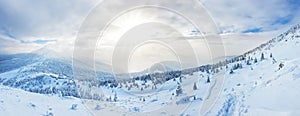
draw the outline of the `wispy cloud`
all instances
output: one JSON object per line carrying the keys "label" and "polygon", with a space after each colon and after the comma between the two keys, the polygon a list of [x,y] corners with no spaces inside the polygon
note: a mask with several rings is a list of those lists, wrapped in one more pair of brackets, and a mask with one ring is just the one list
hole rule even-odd
{"label": "wispy cloud", "polygon": [[262,29],[260,28],[254,28],[252,29],[248,29],[241,32],[243,33],[257,33],[262,32]]}
{"label": "wispy cloud", "polygon": [[[72,45],[77,32],[82,22],[92,8],[102,0],[64,0],[66,1],[56,0],[43,1],[37,0],[0,0],[0,35],[1,33],[0,41],[1,41],[0,45],[1,52],[14,53],[30,51],[40,48],[50,43],[61,42],[68,42],[68,45]],[[232,33],[236,35],[248,33],[257,33],[276,31],[273,33],[268,33],[270,38],[272,37],[275,32],[281,32],[293,25],[300,22],[300,4],[299,0],[270,0],[266,1],[256,0],[199,0],[211,15],[219,28],[221,34]],[[185,28],[186,23],[178,20],[178,18],[171,15],[166,16],[158,13],[156,18],[169,18],[171,23],[175,24],[179,27]],[[199,33],[201,30],[190,29],[190,34]],[[28,49],[17,49],[16,45],[18,47],[22,46]],[[126,4],[126,2],[120,1],[115,4]],[[188,12],[194,15],[199,14],[196,12]],[[241,38],[248,38],[245,36],[238,36]],[[145,16],[148,13],[140,13]],[[150,16],[155,17],[150,14],[146,18]],[[251,38],[256,36],[253,34]]]}
{"label": "wispy cloud", "polygon": [[[97,0],[67,0],[63,1],[59,0],[42,0],[44,1],[36,0],[25,0],[21,1],[15,0],[0,0],[0,34],[9,38],[21,41],[14,45],[10,44],[11,46],[15,46],[19,44],[27,44],[31,43],[36,44],[45,44],[56,41],[55,39],[58,39],[65,36],[75,35],[82,21],[88,13],[91,8],[99,1]],[[33,40],[28,40],[28,38],[36,38]],[[1,49],[7,49],[2,47],[1,45]],[[19,51],[22,52],[22,50]]]}
{"label": "wispy cloud", "polygon": [[299,12],[300,2],[296,0],[269,0],[265,1],[257,0],[242,0],[244,1],[238,0],[200,0],[210,13],[215,20],[218,25],[223,33],[240,33],[246,30],[256,29],[260,28],[260,31],[270,31],[279,30],[285,27],[285,29],[290,26],[296,23],[299,23]]}
{"label": "wispy cloud", "polygon": [[64,34],[70,34],[78,29],[79,26],[84,17],[92,7],[95,3],[95,1],[89,0],[68,0],[64,1],[58,0],[50,0],[46,1],[34,0],[25,0],[21,1],[15,0],[0,0],[0,12],[1,22],[0,27],[5,31],[7,35],[13,36],[17,38],[30,37],[39,37],[54,36],[58,36]]}

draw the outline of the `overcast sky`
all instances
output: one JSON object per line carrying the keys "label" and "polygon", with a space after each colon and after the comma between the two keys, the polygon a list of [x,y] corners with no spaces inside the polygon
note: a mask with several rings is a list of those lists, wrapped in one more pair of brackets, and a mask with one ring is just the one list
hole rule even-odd
{"label": "overcast sky", "polygon": [[[102,2],[98,0],[45,0],[0,0],[0,53],[16,53],[31,52],[46,46],[61,46],[59,48],[72,47],[77,33],[83,21],[88,14],[97,4]],[[244,52],[274,37],[283,32],[292,26],[300,22],[300,0],[199,0],[200,4],[204,7],[214,20],[219,30],[219,33],[223,39],[228,55],[236,55]],[[172,17],[170,23],[181,23]],[[145,18],[149,18],[149,16],[144,15],[141,19]],[[191,12],[193,14],[197,16],[198,12]],[[125,4],[127,3],[121,2],[118,4]],[[185,30],[188,31],[194,32],[191,30]],[[240,50],[236,48],[241,47]]]}

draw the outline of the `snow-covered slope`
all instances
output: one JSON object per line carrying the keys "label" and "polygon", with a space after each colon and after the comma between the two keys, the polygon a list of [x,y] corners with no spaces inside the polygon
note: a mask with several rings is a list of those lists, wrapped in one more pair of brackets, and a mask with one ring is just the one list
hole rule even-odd
{"label": "snow-covered slope", "polygon": [[80,116],[86,116],[91,115],[88,110],[80,99],[72,97],[65,97],[51,96],[40,94],[28,92],[18,89],[11,88],[3,86],[0,86],[0,113],[1,115],[10,116],[16,116],[20,115],[27,116],[50,116],[57,115],[61,116],[65,115]]}
{"label": "snow-covered slope", "polygon": [[[108,110],[102,110],[101,113],[112,113],[119,112],[119,114],[142,115],[200,115],[200,109],[207,98],[215,86],[217,78],[225,74],[225,80],[223,89],[214,106],[206,115],[259,115],[300,115],[299,108],[300,100],[296,98],[300,94],[299,89],[300,67],[300,25],[296,25],[285,33],[254,49],[244,54],[213,65],[209,65],[188,69],[181,71],[168,72],[139,76],[129,81],[122,81],[115,83],[107,83],[101,86],[103,92],[100,96],[100,101],[104,103],[101,107]],[[97,90],[92,85],[91,90]],[[193,90],[195,84],[197,89]],[[208,77],[212,77],[209,82]],[[106,104],[114,104],[112,106]]]}
{"label": "snow-covered slope", "polygon": [[[206,114],[209,115],[294,115],[300,115],[299,108],[300,100],[296,98],[300,94],[299,89],[300,67],[300,25],[296,25],[285,33],[254,49],[244,54],[213,65],[204,66],[196,68],[183,70],[186,72],[180,72],[179,76],[164,80],[163,83],[156,83],[153,79],[141,78],[136,78],[131,82],[123,82],[123,86],[119,85],[115,88],[111,88],[108,86],[103,86],[104,94],[102,97],[106,98],[106,102],[111,102],[123,110],[123,112],[132,113],[137,115],[149,112],[159,115],[200,115],[200,108],[207,96],[213,88],[207,89],[218,78],[211,78],[211,83],[207,83],[207,77],[213,75],[218,75],[225,73],[225,79],[224,86],[218,100],[212,110]],[[177,95],[178,87],[182,88],[183,94]],[[193,90],[194,82],[199,89]],[[169,76],[165,74],[165,79]],[[159,89],[153,89],[153,87]]]}
{"label": "snow-covered slope", "polygon": [[1,67],[7,67],[6,71],[0,74],[0,85],[8,86],[16,88],[20,88],[24,90],[37,93],[50,94],[60,94],[63,96],[79,96],[75,90],[75,84],[72,78],[72,68],[69,62],[56,59],[50,59],[40,56],[33,54],[24,54],[22,55],[11,55],[10,59],[1,60]]}
{"label": "snow-covered slope", "polygon": [[[296,96],[300,95],[299,88],[300,90],[300,50],[300,23],[286,32],[257,48],[247,53],[245,57],[255,58],[259,61],[255,64],[253,60],[247,60],[247,59],[228,64],[232,67],[238,63],[242,64],[242,68],[239,68],[233,71],[233,73],[225,75],[226,79],[223,91],[216,105],[210,113],[210,115],[281,115],[300,115],[300,99]],[[262,60],[262,54],[264,54],[264,58]]]}
{"label": "snow-covered slope", "polygon": [[[17,66],[6,63],[14,63],[14,60],[22,62],[23,61],[14,56],[8,57],[6,56],[0,57],[2,66],[9,66],[0,73],[0,81],[2,85],[23,89],[28,91],[37,88],[43,92],[32,91],[39,93],[50,94],[46,91],[58,90],[56,93],[66,96],[80,96],[87,99],[81,99],[85,103],[86,109],[82,108],[77,112],[87,115],[93,114],[118,115],[200,115],[200,110],[205,100],[209,99],[211,93],[217,83],[218,78],[224,74],[225,78],[223,89],[214,106],[206,115],[300,115],[300,99],[298,99],[300,86],[300,23],[289,30],[266,43],[242,55],[225,60],[216,64],[202,66],[180,71],[170,71],[159,73],[140,75],[129,80],[85,81],[80,82],[72,80],[72,69],[70,64],[66,61],[41,57],[28,58],[24,64]],[[45,100],[57,99],[53,101],[64,103],[69,101],[55,95],[48,96],[30,93],[22,91],[18,96],[22,99],[28,99],[40,96]],[[19,90],[2,87],[0,94],[2,101],[12,103],[19,102],[11,99]],[[0,114],[6,114],[13,110],[11,105],[6,105],[1,106]],[[30,112],[35,112],[30,110],[31,106],[21,105],[20,109]],[[45,110],[40,111],[36,111],[39,114],[45,114],[49,109],[42,105]],[[60,109],[61,106],[51,105],[53,109]],[[68,113],[73,111],[68,110],[61,110]],[[6,96],[10,91],[12,96]],[[80,100],[74,97],[75,102]],[[32,101],[37,104],[41,101]],[[69,104],[65,107],[72,107]],[[75,81],[77,85],[75,88]],[[47,104],[48,102],[41,102]]]}

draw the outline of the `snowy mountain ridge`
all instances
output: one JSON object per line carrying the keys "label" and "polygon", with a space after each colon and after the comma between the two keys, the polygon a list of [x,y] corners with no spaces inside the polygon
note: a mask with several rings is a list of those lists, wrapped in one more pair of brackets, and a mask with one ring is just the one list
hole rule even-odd
{"label": "snowy mountain ridge", "polygon": [[[75,92],[75,84],[72,80],[72,71],[71,62],[67,60],[62,60],[53,58],[45,57],[34,54],[18,54],[16,55],[2,55],[0,58],[1,68],[0,81],[3,85],[8,86],[24,89],[28,91],[36,92],[38,90],[30,90],[26,87],[34,85],[33,79],[42,79],[45,84],[46,81],[50,82],[48,84],[52,83],[56,83],[56,85],[63,85],[65,84],[69,86],[68,88]],[[133,77],[134,80],[141,80],[146,79],[151,80],[151,77],[162,77],[166,79],[158,80],[160,83],[179,77],[182,75],[192,74],[199,71],[207,74],[210,73],[217,73],[223,67],[229,67],[225,65],[235,64],[235,62],[239,62],[246,59],[246,62],[254,62],[254,58],[250,59],[250,58],[246,56],[251,56],[258,57],[255,59],[259,59],[261,54],[262,50],[268,50],[278,44],[282,41],[286,41],[296,39],[294,38],[299,38],[299,34],[300,24],[299,24],[289,29],[287,32],[280,35],[266,43],[242,55],[211,65],[206,65],[195,68],[187,69],[180,71],[170,71],[163,73],[156,73]],[[113,83],[117,82],[109,79],[109,82],[102,81],[101,84]],[[237,69],[240,67],[232,66],[232,69]],[[68,95],[78,96],[79,95],[69,93]],[[113,76],[108,74],[104,74],[108,76]],[[23,85],[24,82],[29,82]],[[57,82],[61,80],[63,82]],[[54,87],[54,85],[48,87]],[[43,85],[37,85],[41,87]],[[58,93],[57,91],[52,93]],[[45,88],[46,90],[50,88]],[[226,70],[230,71],[230,69]],[[273,55],[277,56],[276,54]],[[102,73],[98,74],[101,75]]]}
{"label": "snowy mountain ridge", "polygon": [[[0,78],[0,84],[6,86],[17,88],[32,92],[46,94],[57,94],[61,96],[72,96],[81,98],[92,99],[101,102],[91,107],[101,106],[101,113],[110,114],[115,110],[122,114],[132,113],[134,115],[150,112],[159,115],[199,115],[201,105],[205,99],[210,90],[210,82],[214,82],[215,78],[211,78],[212,75],[217,75],[225,72],[225,81],[224,86],[218,100],[212,110],[206,114],[209,115],[300,115],[299,107],[300,101],[296,96],[299,96],[300,70],[300,23],[287,31],[266,43],[242,55],[214,64],[188,69],[141,75],[134,77],[130,80],[102,80],[91,82],[78,82],[72,78],[72,65],[68,62],[57,59],[47,58],[33,54],[25,54],[2,56],[0,58],[1,69]],[[92,91],[102,89],[102,93]],[[99,110],[92,110],[91,112],[99,113]],[[175,112],[165,112],[171,110]],[[113,106],[109,105],[113,102]]]}

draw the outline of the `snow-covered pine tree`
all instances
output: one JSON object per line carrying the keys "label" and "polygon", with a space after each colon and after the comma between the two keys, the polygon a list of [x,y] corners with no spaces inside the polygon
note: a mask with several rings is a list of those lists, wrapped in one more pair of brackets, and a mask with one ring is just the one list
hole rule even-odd
{"label": "snow-covered pine tree", "polygon": [[115,92],[114,99],[113,99],[115,103],[117,100],[117,94]]}
{"label": "snow-covered pine tree", "polygon": [[181,75],[179,79],[180,83],[182,83],[182,77]]}
{"label": "snow-covered pine tree", "polygon": [[193,90],[197,90],[198,89],[195,81],[194,83]]}
{"label": "snow-covered pine tree", "polygon": [[263,52],[261,55],[261,60],[264,60],[265,59],[264,54]]}
{"label": "snow-covered pine tree", "polygon": [[258,62],[256,57],[254,60],[254,63],[257,63]]}
{"label": "snow-covered pine tree", "polygon": [[208,75],[207,79],[207,83],[210,83],[210,79]]}
{"label": "snow-covered pine tree", "polygon": [[247,65],[251,65],[250,59],[249,58],[246,62]]}
{"label": "snow-covered pine tree", "polygon": [[232,68],[229,73],[232,74],[234,73]]}
{"label": "snow-covered pine tree", "polygon": [[179,85],[176,90],[176,96],[178,96],[183,93],[183,91],[180,85]]}

